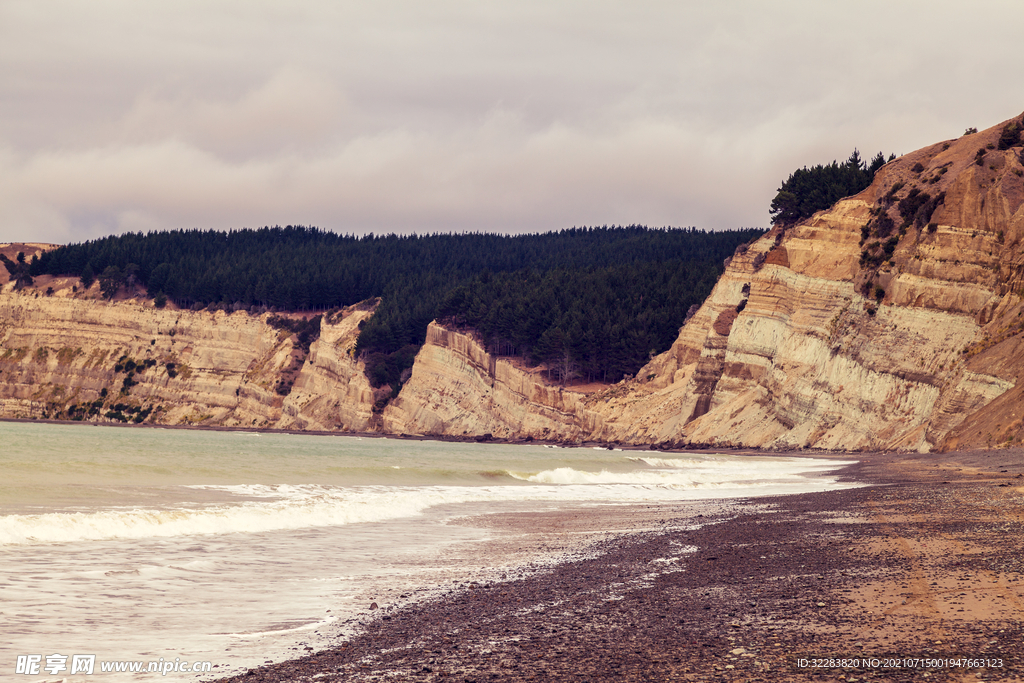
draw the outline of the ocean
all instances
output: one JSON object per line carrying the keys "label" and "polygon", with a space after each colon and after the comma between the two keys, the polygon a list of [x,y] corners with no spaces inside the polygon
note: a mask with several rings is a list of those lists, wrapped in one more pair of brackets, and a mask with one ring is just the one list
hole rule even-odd
{"label": "ocean", "polygon": [[827,474],[845,463],[824,459],[667,453],[535,445],[478,444],[352,437],[0,422],[0,651],[0,679],[34,681],[208,680],[270,661],[294,657],[359,628],[372,601],[386,607],[454,588],[479,575],[496,579],[538,556],[490,555],[472,550],[498,532],[464,520],[492,513],[566,509],[582,511],[608,505],[657,504],[784,494],[849,487]]}

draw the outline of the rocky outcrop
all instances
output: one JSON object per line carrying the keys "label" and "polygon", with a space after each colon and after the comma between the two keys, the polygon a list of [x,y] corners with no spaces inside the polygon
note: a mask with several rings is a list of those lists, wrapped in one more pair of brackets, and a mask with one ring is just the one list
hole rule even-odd
{"label": "rocky outcrop", "polygon": [[417,356],[410,378],[397,398],[390,403],[383,413],[383,427],[386,432],[455,436],[482,436],[488,434],[496,438],[515,439],[529,438],[571,440],[593,431],[586,421],[585,395],[546,382],[539,368],[529,369],[509,358],[497,358],[487,353],[471,333],[446,329],[435,322],[428,327],[426,342]]}
{"label": "rocky outcrop", "polygon": [[[619,436],[640,441],[674,440],[767,447],[904,448],[922,451],[944,446],[948,434],[1017,384],[1020,355],[1001,364],[974,357],[979,344],[1001,329],[1005,345],[1020,332],[1021,292],[1014,284],[1020,273],[1020,244],[1024,236],[1021,147],[997,150],[1001,126],[921,150],[884,166],[869,189],[786,231],[774,229],[734,259],[695,320],[697,334],[685,329],[669,355],[675,361],[671,378],[655,364],[641,372],[660,376],[664,387],[650,393]],[[929,216],[905,215],[924,192],[938,200]],[[675,422],[649,418],[674,400],[673,412],[686,418]],[[891,240],[894,247],[885,260],[881,242]],[[880,228],[887,216],[892,222],[891,235]],[[720,321],[734,312],[736,319],[727,327]],[[985,151],[983,164],[976,163],[979,148]]]}
{"label": "rocky outcrop", "polygon": [[320,337],[311,345],[310,352],[289,394],[283,403],[281,416],[274,426],[278,428],[329,431],[366,431],[379,427],[379,418],[373,411],[376,395],[366,376],[364,364],[358,360],[355,349],[361,322],[372,316],[376,306],[358,305],[322,319]]}
{"label": "rocky outcrop", "polygon": [[74,291],[71,279],[44,279],[32,288],[15,292],[11,283],[0,292],[0,414],[5,417],[79,419],[98,421],[143,421],[151,423],[338,430],[365,430],[370,422],[374,395],[352,350],[360,321],[372,315],[372,308],[352,307],[323,318],[320,332],[286,396],[279,393],[282,375],[289,370],[295,356],[295,336],[270,326],[266,315],[254,316],[242,311],[236,313],[159,309],[141,298],[106,303],[90,293]]}

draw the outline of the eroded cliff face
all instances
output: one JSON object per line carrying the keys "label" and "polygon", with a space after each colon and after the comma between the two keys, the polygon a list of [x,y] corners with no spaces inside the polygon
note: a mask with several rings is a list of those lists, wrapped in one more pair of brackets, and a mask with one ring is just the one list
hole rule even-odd
{"label": "eroded cliff face", "polygon": [[[646,403],[658,411],[674,397],[682,424],[656,423],[638,414],[630,422],[629,437],[640,440],[680,440],[770,447],[807,446],[826,448],[904,448],[924,451],[943,446],[950,432],[1017,384],[1020,357],[1001,364],[981,359],[978,346],[998,329],[1009,338],[1020,332],[1020,244],[1024,234],[1021,146],[1002,151],[995,149],[1003,124],[985,132],[928,147],[886,165],[866,191],[787,231],[773,230],[744,252],[737,254],[702,310],[697,334],[684,330],[669,356],[675,360],[673,381],[651,394]],[[914,209],[925,193],[933,200],[932,211]]]}
{"label": "eroded cliff face", "polygon": [[[868,189],[795,226],[775,229],[736,252],[709,298],[681,330],[676,342],[628,381],[587,393],[546,383],[543,371],[489,355],[470,333],[432,324],[407,384],[381,415],[373,412],[375,396],[353,351],[360,323],[373,309],[356,306],[326,317],[308,355],[297,351],[294,337],[251,315],[160,310],[142,300],[109,303],[71,289],[71,281],[41,281],[17,293],[9,282],[0,294],[0,415],[104,418],[110,411],[151,422],[482,437],[614,441],[649,444],[928,450],[1018,443],[1024,436],[1022,406],[1024,355],[1024,146],[1020,141],[999,150],[1004,125],[928,147],[886,164]],[[125,371],[127,360],[143,370]]]}
{"label": "eroded cliff face", "polygon": [[594,429],[586,418],[585,395],[546,382],[538,369],[530,370],[507,358],[494,358],[469,333],[446,329],[435,322],[429,326],[425,344],[417,356],[410,378],[397,398],[383,412],[383,428],[386,432],[425,435],[465,436],[491,435],[496,438],[513,439],[537,438],[542,439],[573,440],[586,437]]}
{"label": "eroded cliff face", "polygon": [[[77,419],[101,421],[335,430],[365,430],[371,425],[373,393],[352,351],[360,322],[373,313],[356,306],[323,318],[320,336],[297,369],[296,337],[267,324],[267,315],[158,309],[144,299],[103,302],[92,293],[72,292],[73,280],[46,278],[32,288],[16,292],[10,283],[0,293],[0,415],[5,417]],[[278,390],[284,375],[295,377],[291,393],[284,397]]]}
{"label": "eroded cliff face", "polygon": [[364,364],[356,358],[355,347],[359,332],[359,324],[373,315],[376,306],[357,305],[323,319],[319,338],[314,342],[290,393],[283,403],[281,416],[273,426],[277,428],[326,431],[367,431],[379,428],[379,416],[372,411],[377,396],[366,377]]}
{"label": "eroded cliff face", "polygon": [[397,432],[459,435],[492,434],[574,439],[587,438],[638,443],[693,443],[781,448],[796,447],[930,450],[935,448],[991,445],[1021,438],[1018,380],[1024,357],[1022,304],[1024,217],[1024,161],[1021,144],[999,151],[1000,126],[929,147],[886,164],[867,190],[790,229],[776,228],[735,254],[707,302],[683,328],[672,349],[654,359],[632,380],[586,396],[545,385],[541,376],[487,355],[471,336],[434,326],[400,399],[385,414],[385,428]]}

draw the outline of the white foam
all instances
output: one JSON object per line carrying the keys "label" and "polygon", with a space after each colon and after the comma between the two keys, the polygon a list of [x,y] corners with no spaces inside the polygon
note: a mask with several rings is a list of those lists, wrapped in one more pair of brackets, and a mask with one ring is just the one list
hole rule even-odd
{"label": "white foam", "polygon": [[245,533],[380,521],[414,515],[432,505],[459,501],[439,488],[403,490],[397,487],[335,488],[315,486],[241,486],[212,487],[240,493],[248,497],[264,497],[270,500],[196,508],[110,510],[83,513],[52,513],[37,515],[10,515],[0,518],[0,545],[48,542],[71,542],[102,539],[168,537],[195,534]]}
{"label": "white foam", "polygon": [[755,459],[673,458],[630,457],[625,460],[645,465],[643,469],[619,472],[605,469],[598,472],[585,471],[569,467],[562,467],[534,473],[507,472],[514,478],[535,483],[566,485],[614,484],[676,487],[681,489],[700,488],[728,488],[758,486],[784,481],[803,480],[807,473],[833,470],[852,463],[846,462],[796,458],[764,460]]}
{"label": "white foam", "polygon": [[758,476],[773,477],[811,472],[830,471],[855,463],[857,461],[842,461],[813,458],[779,458],[774,456],[770,458],[687,458],[628,457],[628,460],[661,469],[682,469],[721,473],[742,472]]}
{"label": "white foam", "polygon": [[690,474],[682,470],[615,472],[604,470],[597,472],[583,471],[568,467],[562,467],[533,474],[509,472],[511,476],[518,479],[535,483],[568,485],[579,484],[585,485],[602,484],[626,484],[652,486],[676,486],[681,487],[710,486],[711,482],[699,482]]}
{"label": "white foam", "polygon": [[535,485],[457,486],[373,486],[269,485],[197,486],[189,487],[221,491],[244,498],[239,503],[162,509],[139,508],[0,517],[0,545],[73,542],[112,539],[136,539],[210,534],[249,533],[376,522],[418,515],[431,506],[476,502],[543,501],[552,503],[582,501],[625,503],[774,494],[843,487],[830,480],[810,480],[802,474],[809,471],[838,468],[843,462],[797,459],[787,464],[747,461],[747,467],[721,466],[721,462],[641,459],[650,467],[626,472],[601,471],[593,472],[564,467],[533,473],[508,473],[513,477]]}
{"label": "white foam", "polygon": [[307,631],[311,631],[328,625],[337,621],[337,617],[329,617],[321,620],[303,622],[295,626],[283,624],[278,627],[267,630],[242,633],[232,633],[226,634],[227,637],[235,639],[258,639],[267,636],[279,635]]}
{"label": "white foam", "polygon": [[630,457],[627,459],[634,462],[643,463],[652,467],[663,468],[680,468],[704,464],[706,461],[695,459],[673,459],[642,457]]}

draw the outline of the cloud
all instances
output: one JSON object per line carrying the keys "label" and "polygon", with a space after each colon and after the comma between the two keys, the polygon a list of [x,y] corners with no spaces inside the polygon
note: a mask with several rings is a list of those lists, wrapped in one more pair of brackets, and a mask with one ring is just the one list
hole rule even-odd
{"label": "cloud", "polygon": [[640,222],[697,224],[714,222],[702,205],[712,198],[724,203],[737,191],[735,182],[717,186],[729,166],[743,163],[743,148],[714,146],[667,121],[636,121],[616,129],[588,131],[557,124],[541,130],[529,130],[516,116],[499,111],[476,127],[444,135],[398,130],[346,140],[314,155],[290,149],[273,154],[232,160],[180,139],[110,146],[100,149],[41,153],[20,159],[9,153],[0,162],[0,177],[20,199],[0,209],[0,223],[9,224],[14,206],[27,214],[49,211],[69,218],[91,235],[111,231],[189,227],[225,228],[280,223],[312,223],[345,231],[528,230],[543,226]]}
{"label": "cloud", "polygon": [[283,68],[274,72],[267,81],[235,100],[207,100],[192,94],[162,94],[154,90],[142,92],[125,116],[112,128],[110,136],[126,144],[168,140],[179,140],[226,158],[242,159],[311,148],[345,132],[348,106],[343,95],[331,81],[318,75],[290,68]]}
{"label": "cloud", "polygon": [[537,231],[587,224],[695,225],[714,229],[767,224],[767,208],[778,184],[796,167],[845,158],[856,145],[864,154],[902,152],[1016,115],[1024,105],[1009,84],[1024,76],[1015,29],[1024,17],[1019,3],[982,0],[965,13],[961,5],[908,0],[897,5],[871,0],[855,4],[735,1],[719,3],[476,2],[310,2],[295,6],[234,0],[141,4],[121,1],[38,3],[13,0],[0,8],[0,240],[75,240],[128,230],[238,227],[302,222],[342,232],[468,230]]}

